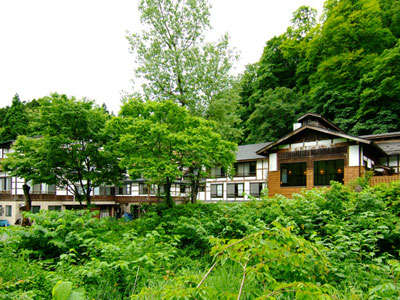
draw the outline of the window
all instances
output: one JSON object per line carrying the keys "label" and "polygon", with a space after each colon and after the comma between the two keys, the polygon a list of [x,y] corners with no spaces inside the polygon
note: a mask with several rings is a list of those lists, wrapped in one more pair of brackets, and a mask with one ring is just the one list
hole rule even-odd
{"label": "window", "polygon": [[0,158],[5,158],[7,157],[7,153],[9,153],[9,149],[7,148],[1,148],[0,151]]}
{"label": "window", "polygon": [[205,192],[206,190],[206,186],[204,184],[200,184],[202,185],[199,185],[199,192]]}
{"label": "window", "polygon": [[0,192],[6,192],[11,191],[11,179],[13,178],[9,177],[0,177]]}
{"label": "window", "polygon": [[156,194],[156,190],[154,185],[150,185],[145,183],[140,183],[139,186],[139,193],[142,195],[154,195]]}
{"label": "window", "polygon": [[164,195],[165,193],[165,189],[164,185],[159,185],[158,188],[158,194],[160,195]]}
{"label": "window", "polygon": [[55,205],[57,206],[48,206],[48,210],[57,211],[61,211],[61,206],[57,205],[59,206]]}
{"label": "window", "polygon": [[35,194],[56,194],[56,186],[54,185],[43,184],[45,183],[41,184],[39,184],[29,185],[31,186],[30,193]]}
{"label": "window", "polygon": [[47,193],[50,194],[56,194],[56,186],[54,185],[48,185],[47,188]]}
{"label": "window", "polygon": [[242,177],[256,176],[256,167],[257,163],[256,161],[252,161],[250,162],[240,163],[236,163],[234,164],[235,170],[235,176]]}
{"label": "window", "polygon": [[343,183],[344,175],[344,160],[328,160],[324,161],[314,161],[314,185],[317,186],[325,185],[329,185],[331,180]]}
{"label": "window", "polygon": [[242,183],[231,183],[227,184],[227,197],[230,198],[242,198],[244,195],[244,184]]}
{"label": "window", "polygon": [[103,185],[98,187],[98,191],[94,190],[95,195],[108,196],[115,196],[116,191],[116,187],[114,186],[105,186]]}
{"label": "window", "polygon": [[30,192],[33,194],[41,194],[41,184],[33,184],[35,185],[31,186],[31,188]]}
{"label": "window", "polygon": [[11,217],[12,215],[12,206],[10,205],[6,205],[6,211],[5,216],[7,217]]}
{"label": "window", "polygon": [[114,196],[115,194],[115,187],[113,186],[104,186],[100,188],[100,194],[106,196]]}
{"label": "window", "polygon": [[39,213],[40,211],[40,206],[32,206],[31,208],[31,212],[34,213]]}
{"label": "window", "polygon": [[263,183],[250,183],[250,195],[255,197],[259,197],[261,193],[261,192],[263,189]]}
{"label": "window", "polygon": [[0,205],[0,216],[4,216],[2,215],[4,214],[2,205]]}
{"label": "window", "polygon": [[180,184],[180,193],[186,193],[186,185],[184,184]]}
{"label": "window", "polygon": [[212,184],[211,187],[211,197],[214,198],[222,198],[223,196],[223,184]]}
{"label": "window", "polygon": [[221,178],[226,177],[226,176],[224,168],[220,167],[213,167],[215,168],[211,168],[211,177],[214,178]]}
{"label": "window", "polygon": [[289,186],[306,186],[306,164],[305,162],[301,162],[299,163],[281,164],[280,166],[281,178],[281,185],[282,187]]}
{"label": "window", "polygon": [[131,184],[125,184],[125,185],[118,187],[118,195],[131,195]]}

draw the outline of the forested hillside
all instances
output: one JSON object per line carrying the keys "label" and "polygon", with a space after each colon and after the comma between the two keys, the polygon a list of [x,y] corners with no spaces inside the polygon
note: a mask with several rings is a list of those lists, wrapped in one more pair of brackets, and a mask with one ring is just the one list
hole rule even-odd
{"label": "forested hillside", "polygon": [[307,7],[301,7],[293,15],[292,23],[285,33],[268,41],[259,62],[248,66],[241,79],[240,100],[242,107],[241,116],[244,133],[242,143],[264,142],[276,139],[292,130],[287,126],[303,113],[311,111],[321,114],[340,126],[344,130],[353,134],[380,133],[400,130],[400,40],[400,0],[327,0],[321,19],[317,21],[317,11]]}

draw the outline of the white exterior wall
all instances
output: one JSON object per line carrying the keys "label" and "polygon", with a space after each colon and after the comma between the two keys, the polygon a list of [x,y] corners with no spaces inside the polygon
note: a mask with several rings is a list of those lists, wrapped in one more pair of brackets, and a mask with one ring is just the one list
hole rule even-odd
{"label": "white exterior wall", "polygon": [[273,153],[269,154],[269,171],[276,171],[278,170],[277,153]]}
{"label": "white exterior wall", "polygon": [[350,146],[349,147],[349,165],[350,167],[355,166],[359,166],[360,162],[360,146],[358,145],[352,145]]}
{"label": "white exterior wall", "polygon": [[[10,225],[14,225],[17,219],[20,218],[21,215],[19,211],[19,208],[22,203],[21,202],[13,201],[0,201],[0,204],[2,207],[3,212],[1,216],[0,215],[0,220],[6,220],[8,221]],[[11,206],[12,208],[12,212],[11,216],[6,216],[6,206]]]}
{"label": "white exterior wall", "polygon": [[[215,178],[206,180],[206,192],[201,195],[203,201],[209,202],[228,201],[234,202],[235,201],[247,201],[251,198],[249,197],[250,191],[250,183],[264,183],[266,184],[268,176],[268,170],[269,164],[268,159],[257,159],[256,162],[256,176],[237,177],[229,178]],[[244,197],[230,198],[227,197],[227,185],[230,183],[244,183]],[[223,184],[223,198],[211,198],[211,184]]]}

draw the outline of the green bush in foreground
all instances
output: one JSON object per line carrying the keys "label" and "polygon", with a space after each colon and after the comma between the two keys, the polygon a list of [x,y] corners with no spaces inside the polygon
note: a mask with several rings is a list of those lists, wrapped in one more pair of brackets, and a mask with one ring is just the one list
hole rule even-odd
{"label": "green bush in foreground", "polygon": [[242,299],[398,299],[400,295],[398,283],[400,272],[399,254],[400,236],[400,183],[364,188],[360,193],[334,182],[331,188],[307,191],[290,199],[280,196],[243,203],[231,203],[184,205],[169,209],[159,206],[150,206],[142,218],[129,222],[121,220],[93,218],[93,213],[82,211],[42,212],[29,216],[35,223],[29,228],[15,227],[0,229],[0,299],[56,299],[54,292],[68,288],[64,300],[76,295],[83,299],[237,299],[239,294]]}

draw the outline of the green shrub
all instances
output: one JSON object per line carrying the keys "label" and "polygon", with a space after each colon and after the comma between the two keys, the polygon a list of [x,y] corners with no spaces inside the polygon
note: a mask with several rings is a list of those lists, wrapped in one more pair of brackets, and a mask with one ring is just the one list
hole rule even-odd
{"label": "green shrub", "polygon": [[[69,282],[68,286],[84,288],[89,299],[236,299],[245,273],[245,278],[241,294],[242,299],[356,299],[398,299],[400,295],[398,284],[399,275],[400,223],[400,183],[370,187],[366,185],[359,191],[333,182],[330,188],[309,190],[296,195],[291,199],[280,196],[242,203],[179,205],[171,209],[155,205],[143,207],[140,218],[130,221],[95,218],[93,213],[82,211],[43,212],[28,215],[34,221],[30,228],[12,227],[0,229],[0,299],[51,299],[53,287],[60,281]],[[215,264],[212,270],[198,287],[207,271]]]}

